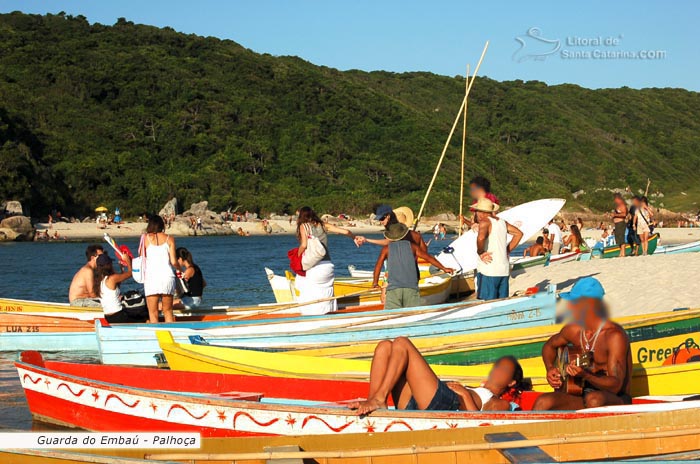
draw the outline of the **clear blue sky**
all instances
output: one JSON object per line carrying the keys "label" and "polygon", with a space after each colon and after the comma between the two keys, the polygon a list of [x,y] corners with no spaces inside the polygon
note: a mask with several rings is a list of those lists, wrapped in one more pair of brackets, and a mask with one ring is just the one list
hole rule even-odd
{"label": "clear blue sky", "polygon": [[[128,0],[0,0],[0,12],[17,10],[33,13],[60,12],[85,16],[92,22],[113,24],[119,16],[138,23],[172,27],[178,31],[231,39],[255,51],[279,55],[296,55],[314,63],[342,69],[405,71],[429,71],[450,76],[463,73],[467,62],[475,65],[485,41],[490,40],[490,48],[480,74],[499,80],[540,80],[551,84],[573,83],[592,88],[609,87],[679,87],[700,91],[700,2],[691,0],[662,1],[638,0],[568,2],[403,0],[172,0],[168,1]],[[621,54],[627,56],[653,50],[660,59],[617,58]],[[597,45],[584,42],[600,37],[609,44]],[[602,52],[613,57],[601,58]]]}

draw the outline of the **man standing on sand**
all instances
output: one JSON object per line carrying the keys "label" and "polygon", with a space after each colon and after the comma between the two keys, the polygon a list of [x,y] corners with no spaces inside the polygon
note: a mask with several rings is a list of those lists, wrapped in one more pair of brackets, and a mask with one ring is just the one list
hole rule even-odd
{"label": "man standing on sand", "polygon": [[415,244],[409,233],[408,227],[401,223],[395,223],[388,226],[384,234],[389,243],[383,247],[376,263],[373,275],[373,288],[378,288],[380,275],[385,261],[387,262],[388,282],[386,289],[385,305],[384,309],[392,309],[414,307],[422,305],[419,288],[419,273],[416,259],[421,258],[448,274],[454,273],[453,269],[444,266],[432,256]]}
{"label": "man standing on sand", "polygon": [[94,290],[94,276],[97,257],[105,252],[100,245],[89,245],[86,250],[86,254],[87,262],[74,276],[69,289],[69,299],[71,306],[88,307],[101,307],[100,301]]}
{"label": "man standing on sand", "polygon": [[550,219],[547,229],[549,234],[549,241],[551,245],[550,251],[553,256],[560,253],[561,248],[563,240],[561,227],[556,223],[554,219]]}
{"label": "man standing on sand", "polygon": [[583,391],[581,396],[572,395],[563,391],[542,394],[534,403],[533,410],[574,410],[612,405],[632,404],[630,393],[632,366],[632,359],[629,339],[624,329],[616,323],[609,321],[606,308],[603,299],[605,292],[599,281],[592,277],[586,277],[579,280],[570,292],[560,294],[561,298],[568,301],[568,308],[575,321],[564,326],[559,333],[551,337],[545,344],[542,350],[542,356],[547,372],[547,380],[552,388],[559,389],[565,380],[556,364],[557,349],[570,345],[581,350],[582,355],[588,358],[590,367],[582,367],[578,356],[566,368],[566,374],[582,383]]}
{"label": "man standing on sand", "polygon": [[617,193],[614,196],[614,211],[612,216],[614,224],[614,234],[616,243],[620,248],[619,257],[626,257],[626,245],[625,236],[627,225],[628,207],[621,194]]}
{"label": "man standing on sand", "polygon": [[[523,233],[518,228],[495,216],[495,213],[500,207],[487,198],[481,198],[472,208],[476,213],[476,222],[478,223],[477,250],[479,257],[477,264],[477,298],[483,300],[491,300],[509,297],[509,286],[510,268],[509,255],[518,245],[523,237]],[[512,236],[511,242],[507,242],[508,233]]]}

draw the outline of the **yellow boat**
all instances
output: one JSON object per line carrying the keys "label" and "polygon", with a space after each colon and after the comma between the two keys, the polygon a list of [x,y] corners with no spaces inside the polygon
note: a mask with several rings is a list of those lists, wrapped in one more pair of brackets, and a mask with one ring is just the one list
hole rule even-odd
{"label": "yellow boat", "polygon": [[[542,344],[552,335],[561,329],[563,325],[544,325],[531,327],[498,331],[482,332],[473,334],[413,339],[414,343],[424,355],[439,358],[446,358],[452,355],[459,355],[463,358],[471,357],[487,359],[481,352],[497,350],[521,358],[531,357],[533,350],[539,354]],[[655,363],[646,365],[660,365],[672,354],[673,350],[687,341],[689,332],[697,331],[700,321],[700,308],[622,317],[614,320],[628,331],[631,341],[646,340],[647,343],[639,345],[638,350],[633,352],[634,362]],[[371,359],[377,342],[366,342],[347,345],[326,345],[294,349],[293,354],[326,357],[356,359]],[[664,335],[664,342],[657,341]],[[677,334],[674,338],[668,336]]]}
{"label": "yellow boat", "polygon": [[[371,362],[367,360],[358,360],[311,357],[282,353],[273,353],[205,345],[186,345],[175,343],[170,333],[160,330],[157,334],[160,346],[171,369],[185,371],[267,376],[274,377],[368,380]],[[632,396],[652,395],[684,395],[697,393],[700,382],[700,363],[686,363],[674,365],[653,365],[635,364],[633,372]],[[453,380],[472,385],[477,385],[489,374],[491,363],[472,366],[434,365],[430,366],[441,379]],[[551,391],[545,379],[546,372],[540,358],[522,359],[525,376],[531,378],[534,391]],[[631,349],[639,348],[633,345]]]}
{"label": "yellow boat", "polygon": [[[357,278],[337,278],[334,283],[334,294],[338,299],[339,304],[352,306],[376,304],[381,302],[381,291],[373,291],[371,279]],[[440,304],[446,302],[452,292],[452,276],[442,274],[423,278],[418,282],[423,306]],[[296,301],[299,293],[295,285],[295,279],[292,273],[287,271],[284,276],[276,275],[272,270],[265,268],[267,275],[277,303],[291,303]]]}

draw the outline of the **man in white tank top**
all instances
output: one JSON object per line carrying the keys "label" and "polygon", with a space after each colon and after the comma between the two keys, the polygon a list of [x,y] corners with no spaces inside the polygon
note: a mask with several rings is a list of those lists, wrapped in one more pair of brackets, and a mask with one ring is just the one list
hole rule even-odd
{"label": "man in white tank top", "polygon": [[[518,228],[495,216],[495,213],[500,207],[487,198],[482,198],[472,207],[476,212],[476,219],[479,227],[477,239],[477,250],[479,257],[477,265],[477,299],[490,300],[509,297],[509,284],[510,268],[509,255],[518,245],[524,236]],[[513,237],[508,242],[508,233]]]}

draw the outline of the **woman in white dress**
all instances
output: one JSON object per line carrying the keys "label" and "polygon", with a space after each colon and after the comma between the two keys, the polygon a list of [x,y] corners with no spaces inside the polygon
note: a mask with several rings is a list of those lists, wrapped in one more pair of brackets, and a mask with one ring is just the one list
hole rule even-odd
{"label": "woman in white dress", "polygon": [[[311,208],[307,206],[300,208],[297,223],[297,237],[299,241],[298,256],[302,257],[307,248],[307,244],[310,237],[315,237],[325,246],[326,254],[316,265],[309,269],[305,269],[306,273],[305,277],[297,276],[296,286],[300,293],[299,302],[307,302],[334,297],[334,268],[328,249],[328,242],[327,231],[347,236],[353,240],[355,236],[351,231],[323,222]],[[320,315],[336,311],[338,302],[334,300],[307,305],[300,308],[301,315]]]}
{"label": "woman in white dress", "polygon": [[163,311],[165,322],[174,322],[173,309],[173,297],[176,287],[175,273],[173,269],[177,266],[175,242],[174,238],[164,233],[165,227],[162,217],[154,214],[149,220],[144,240],[145,244],[145,272],[144,287],[149,314],[149,322],[158,323],[159,309]]}

